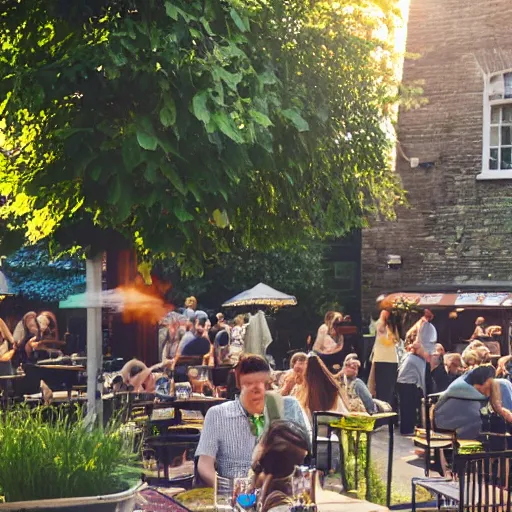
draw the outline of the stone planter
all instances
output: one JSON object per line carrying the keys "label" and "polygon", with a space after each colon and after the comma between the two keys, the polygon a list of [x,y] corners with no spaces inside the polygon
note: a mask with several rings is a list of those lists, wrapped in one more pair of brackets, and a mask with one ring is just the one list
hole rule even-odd
{"label": "stone planter", "polygon": [[42,512],[63,512],[67,511],[72,512],[133,512],[136,494],[147,485],[141,482],[126,491],[114,494],[90,497],[65,498],[5,503],[0,505],[0,512],[6,511],[15,512],[29,512],[33,511]]}

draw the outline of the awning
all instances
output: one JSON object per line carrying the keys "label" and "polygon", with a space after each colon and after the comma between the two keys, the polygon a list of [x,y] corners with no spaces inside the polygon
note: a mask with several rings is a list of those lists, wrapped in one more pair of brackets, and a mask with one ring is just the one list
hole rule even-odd
{"label": "awning", "polygon": [[492,292],[470,292],[448,293],[425,293],[397,292],[385,295],[378,296],[377,301],[382,309],[391,309],[398,302],[405,300],[408,302],[415,302],[419,307],[426,308],[449,307],[497,308],[501,308],[512,307],[512,292]]}

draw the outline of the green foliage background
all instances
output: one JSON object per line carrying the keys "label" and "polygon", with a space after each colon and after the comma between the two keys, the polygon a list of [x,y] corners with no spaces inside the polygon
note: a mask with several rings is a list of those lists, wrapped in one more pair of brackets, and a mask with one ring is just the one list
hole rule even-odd
{"label": "green foliage background", "polygon": [[392,64],[396,56],[388,43],[398,14],[395,0],[345,0],[338,2],[299,0],[43,0],[27,1],[5,1],[0,18],[0,104],[1,118],[0,193],[9,198],[0,211],[10,235],[2,234],[4,248],[33,242],[63,233],[87,249],[100,243],[94,234],[96,229],[111,229],[127,237],[145,259],[171,254],[182,268],[193,275],[201,272],[203,264],[236,247],[252,250],[268,250],[299,245],[305,238],[340,237],[352,228],[364,226],[375,214],[391,217],[402,193],[389,162],[392,117],[397,91]]}

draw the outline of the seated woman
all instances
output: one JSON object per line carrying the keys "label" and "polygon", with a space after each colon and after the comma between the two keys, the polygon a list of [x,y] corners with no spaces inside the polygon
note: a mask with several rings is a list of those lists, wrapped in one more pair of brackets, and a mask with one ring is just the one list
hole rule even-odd
{"label": "seated woman", "polygon": [[474,340],[478,339],[482,337],[487,337],[487,329],[486,322],[484,317],[478,317],[475,321],[475,329],[470,339]]}
{"label": "seated woman", "polygon": [[253,487],[259,489],[257,509],[263,512],[274,512],[289,511],[292,503],[292,477],[295,466],[302,464],[309,450],[308,434],[297,423],[281,420],[273,422],[268,430],[260,440],[253,453],[252,473]]}
{"label": "seated woman", "polygon": [[347,355],[352,352],[352,347],[350,342],[343,337],[343,331],[346,326],[343,320],[343,315],[337,311],[331,318],[326,331],[321,331],[314,342],[313,349],[329,369],[334,372],[339,371]]}
{"label": "seated woman", "polygon": [[431,371],[431,375],[433,383],[433,389],[434,393],[439,393],[445,391],[454,380],[459,377],[462,370],[462,359],[460,354],[456,353],[449,353],[444,355],[443,362],[441,364]]}
{"label": "seated woman", "polygon": [[433,413],[435,427],[444,430],[455,431],[458,439],[478,439],[482,427],[480,410],[488,401],[491,393],[495,376],[495,369],[489,364],[476,367],[454,381],[442,395],[434,408]]}
{"label": "seated woman", "polygon": [[464,365],[466,369],[470,370],[480,365],[481,361],[480,357],[475,350],[473,350],[466,348],[462,354],[461,358]]}
{"label": "seated woman", "polygon": [[316,353],[311,353],[308,355],[307,366],[304,378],[304,383],[298,393],[298,399],[304,410],[311,420],[314,412],[321,411],[331,412],[348,413],[349,409],[345,394],[341,389],[334,377]]}
{"label": "seated woman", "polygon": [[297,352],[290,358],[290,369],[285,374],[281,383],[281,388],[279,391],[282,396],[297,396],[301,386],[304,381],[304,377],[307,366],[307,354],[303,352]]}
{"label": "seated woman", "polygon": [[164,363],[158,363],[148,368],[141,360],[133,359],[124,365],[120,373],[123,383],[122,388],[137,393],[143,392],[154,393],[156,388],[156,381],[158,376],[153,373],[153,370],[161,368],[166,364]]}
{"label": "seated woman", "polygon": [[343,370],[337,376],[340,380],[341,392],[345,392],[348,399],[349,410],[353,412],[365,412],[372,414],[377,413],[377,407],[366,385],[362,380],[358,378],[358,372],[361,365],[356,354],[349,354],[346,358],[344,363]]}
{"label": "seated woman", "polygon": [[14,364],[17,366],[26,362],[35,360],[34,347],[40,338],[40,328],[37,319],[37,314],[33,311],[31,311],[26,313],[18,323],[13,333],[15,348],[15,355],[13,359]]}

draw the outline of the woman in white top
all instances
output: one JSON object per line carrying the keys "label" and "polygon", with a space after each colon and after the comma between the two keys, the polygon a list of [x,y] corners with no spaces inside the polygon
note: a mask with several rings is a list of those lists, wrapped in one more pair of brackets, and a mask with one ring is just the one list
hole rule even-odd
{"label": "woman in white top", "polygon": [[396,345],[398,342],[398,334],[395,327],[391,325],[391,315],[389,311],[383,310],[376,325],[376,337],[373,351],[372,366],[369,385],[370,390],[375,398],[392,404],[394,395],[398,368],[398,359],[396,349]]}

